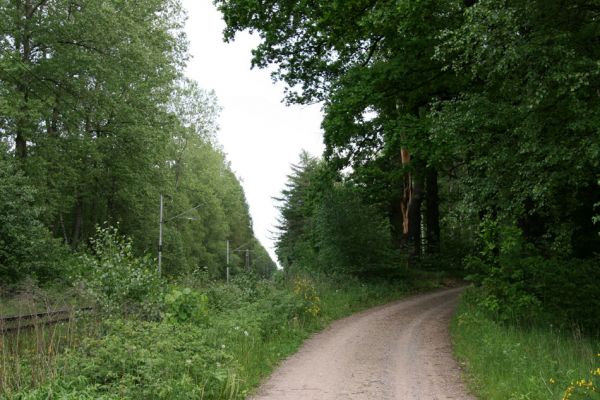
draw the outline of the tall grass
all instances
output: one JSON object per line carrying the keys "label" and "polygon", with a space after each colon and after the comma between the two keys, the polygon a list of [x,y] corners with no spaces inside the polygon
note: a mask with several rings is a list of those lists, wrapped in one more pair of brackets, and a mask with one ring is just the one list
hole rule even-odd
{"label": "tall grass", "polygon": [[302,303],[307,298],[299,292],[295,278],[277,283],[270,282],[204,283],[196,285],[194,289],[208,294],[212,304],[205,322],[181,324],[167,321],[145,321],[126,316],[112,317],[98,324],[92,321],[45,327],[39,327],[41,331],[21,332],[18,337],[7,335],[2,336],[0,399],[46,399],[50,398],[95,399],[236,399],[245,398],[286,357],[294,353],[308,336],[328,325],[331,321],[370,307],[400,298],[409,293],[439,286],[441,276],[419,276],[418,281],[377,282],[365,283],[346,277],[336,279],[321,277],[307,278],[308,304]]}
{"label": "tall grass", "polygon": [[516,325],[505,324],[496,322],[478,308],[468,294],[463,298],[452,324],[452,333],[456,355],[466,369],[468,383],[472,390],[483,400],[505,400],[600,399],[600,393],[591,390],[590,384],[600,391],[600,339],[583,337],[578,330],[568,331],[555,329],[551,326],[544,328],[523,328]]}
{"label": "tall grass", "polygon": [[72,295],[51,295],[29,283],[17,290],[16,295],[0,307],[3,316],[36,314],[58,310],[67,310],[73,318],[57,323],[47,325],[45,317],[13,322],[8,326],[0,326],[0,398],[11,398],[15,393],[35,387],[55,378],[59,375],[58,358],[68,349],[72,349],[81,338],[90,335],[97,323],[92,323],[92,319],[82,315],[72,306]]}

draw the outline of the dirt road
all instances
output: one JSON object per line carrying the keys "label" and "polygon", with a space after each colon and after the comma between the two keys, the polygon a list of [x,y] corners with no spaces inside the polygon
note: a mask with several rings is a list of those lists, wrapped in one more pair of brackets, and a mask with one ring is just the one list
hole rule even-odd
{"label": "dirt road", "polygon": [[326,330],[310,339],[303,345],[299,352],[285,361],[261,387],[253,400],[324,400],[337,399],[410,400],[475,399],[466,393],[462,383],[459,368],[452,356],[448,330],[448,325],[461,289],[451,289],[428,294],[416,296],[359,313],[334,323]]}

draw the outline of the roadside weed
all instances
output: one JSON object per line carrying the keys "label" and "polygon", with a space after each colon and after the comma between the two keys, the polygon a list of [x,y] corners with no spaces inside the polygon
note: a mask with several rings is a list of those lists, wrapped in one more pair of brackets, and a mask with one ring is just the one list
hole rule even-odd
{"label": "roadside weed", "polygon": [[600,341],[596,338],[585,338],[576,330],[572,332],[551,327],[545,328],[526,328],[493,320],[475,304],[471,303],[468,294],[463,297],[452,324],[452,334],[457,357],[465,369],[469,386],[475,394],[486,400],[561,400],[600,399],[599,386],[599,376],[594,374],[600,367]]}

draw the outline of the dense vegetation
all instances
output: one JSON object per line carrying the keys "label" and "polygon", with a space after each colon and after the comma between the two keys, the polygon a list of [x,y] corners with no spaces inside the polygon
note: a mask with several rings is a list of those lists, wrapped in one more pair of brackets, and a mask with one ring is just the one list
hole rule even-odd
{"label": "dense vegetation", "polygon": [[[85,250],[98,225],[118,225],[122,233],[132,236],[136,254],[156,254],[158,238],[160,193],[164,194],[164,225],[163,272],[171,277],[206,269],[212,277],[223,277],[225,273],[227,239],[231,248],[248,249],[260,265],[254,265],[268,276],[275,266],[254,237],[243,191],[215,139],[219,109],[215,95],[183,77],[182,72],[187,56],[187,40],[183,33],[184,16],[178,1],[145,1],[141,4],[116,1],[74,3],[69,1],[22,2],[1,1],[0,8],[0,175],[2,189],[0,193],[0,280],[11,283],[33,276],[43,284],[55,280],[68,281],[65,258],[68,252]],[[234,274],[244,267],[245,261],[238,252],[231,254],[231,269]],[[178,218],[178,214],[194,208]]]}
{"label": "dense vegetation", "polygon": [[[189,277],[183,277],[166,286],[147,259],[133,256],[131,243],[111,229],[100,229],[94,241],[94,257],[84,256],[84,263],[95,273],[85,278],[86,290],[78,295],[97,305],[94,314],[86,314],[66,325],[38,326],[34,331],[24,331],[0,336],[0,399],[193,399],[203,398],[232,399],[244,398],[279,361],[296,350],[308,334],[325,326],[329,322],[358,310],[395,299],[411,291],[427,289],[440,285],[440,276],[405,274],[401,281],[362,282],[355,278],[328,275],[287,277],[280,271],[271,280],[259,279],[253,274],[236,274],[230,283],[211,280],[208,271]],[[34,308],[45,301],[47,294],[39,290],[25,292],[20,300]]]}
{"label": "dense vegetation", "polygon": [[542,400],[552,399],[571,400],[581,399],[592,400],[600,398],[600,393],[597,389],[600,385],[600,340],[596,337],[586,337],[578,330],[567,331],[540,326],[529,328],[513,324],[502,323],[485,312],[478,305],[477,292],[469,289],[464,296],[455,316],[452,327],[455,353],[467,371],[467,383],[482,399],[499,400],[513,399]]}
{"label": "dense vegetation", "polygon": [[[10,293],[38,294],[31,280],[54,293],[72,293],[68,301],[94,305],[95,314],[59,335],[23,337],[24,344],[2,352],[0,395],[21,398],[134,398],[142,392],[144,398],[233,398],[243,396],[276,361],[291,351],[306,333],[355,308],[391,298],[407,290],[422,270],[464,274],[474,285],[453,326],[458,352],[472,374],[475,390],[488,398],[577,398],[577,384],[595,363],[600,323],[600,119],[600,18],[597,0],[551,1],[438,0],[406,1],[344,0],[214,0],[226,21],[225,40],[233,40],[239,30],[258,32],[261,42],[253,52],[253,66],[273,68],[273,78],[286,84],[289,104],[323,104],[325,152],[322,158],[301,154],[279,199],[281,215],[276,253],[285,272],[275,273],[275,266],[254,236],[243,192],[215,138],[219,107],[215,96],[181,75],[188,55],[181,6],[177,0],[117,1],[0,1],[0,280]],[[493,388],[491,376],[485,365],[497,365],[496,371],[519,371],[537,385]],[[156,274],[159,198],[165,197],[163,275]],[[231,249],[248,250],[251,260],[231,253],[233,284],[224,284],[227,240]],[[528,371],[516,346],[521,342],[541,344]],[[546,351],[555,342],[564,343],[577,357]],[[158,359],[145,349],[151,346],[162,350]],[[558,385],[543,392],[551,378]],[[535,369],[548,362],[553,369]]]}
{"label": "dense vegetation", "polygon": [[237,32],[247,29],[258,32],[262,40],[254,52],[253,65],[274,68],[273,77],[287,84],[287,100],[292,103],[323,102],[325,117],[323,124],[326,148],[322,162],[303,157],[284,192],[283,217],[279,253],[287,267],[331,269],[387,276],[390,263],[383,260],[397,253],[409,266],[432,261],[464,259],[470,279],[483,290],[481,305],[502,320],[539,318],[559,324],[578,324],[590,334],[598,334],[600,285],[598,217],[600,144],[600,67],[598,6],[594,1],[456,1],[383,2],[367,0],[337,1],[258,1],[216,0],[226,22],[225,39],[232,40]]}
{"label": "dense vegetation", "polygon": [[[537,329],[547,347],[571,335],[597,338],[600,333],[600,236],[597,224],[600,219],[600,15],[596,0],[558,1],[429,0],[411,1],[215,0],[227,23],[225,38],[232,41],[238,31],[256,31],[262,40],[253,53],[253,66],[273,69],[273,78],[287,84],[286,100],[296,104],[322,103],[325,115],[323,125],[326,150],[322,161],[302,155],[282,196],[282,220],[277,255],[288,270],[342,271],[359,277],[394,276],[400,268],[461,269],[476,288],[461,313],[463,320],[480,318],[481,324],[456,324],[455,334],[462,342],[460,353],[466,363],[481,367],[469,369],[479,384],[494,381],[493,373],[484,368],[495,350],[493,334],[502,335],[502,329],[521,329],[528,342],[535,341]],[[494,389],[475,387],[484,398],[577,398],[577,382],[570,384],[572,363],[560,363],[553,378],[562,385],[535,395],[524,385],[492,394]],[[575,360],[579,373],[598,362],[591,352],[596,341]],[[513,371],[509,358],[505,356],[497,371]],[[535,365],[523,372],[528,378],[539,373]],[[558,355],[547,351],[541,355],[549,360]],[[517,333],[504,342],[520,339]]]}

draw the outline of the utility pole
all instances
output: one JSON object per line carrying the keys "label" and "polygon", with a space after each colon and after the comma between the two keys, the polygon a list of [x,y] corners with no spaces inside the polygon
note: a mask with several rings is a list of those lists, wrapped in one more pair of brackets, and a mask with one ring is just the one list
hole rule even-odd
{"label": "utility pole", "polygon": [[229,260],[229,252],[230,244],[228,239],[226,242],[226,280],[228,284],[229,282],[230,277]]}
{"label": "utility pole", "polygon": [[159,278],[161,275],[161,266],[162,256],[163,234],[163,209],[164,203],[163,199],[163,195],[161,192],[160,197],[160,208],[159,229],[159,233],[158,256],[158,264],[157,271]]}
{"label": "utility pole", "polygon": [[200,207],[203,204],[199,204],[191,208],[180,213],[175,216],[170,218],[165,221],[164,218],[164,197],[162,193],[160,195],[160,206],[159,229],[159,233],[158,256],[158,263],[157,270],[158,276],[161,276],[162,253],[163,247],[163,227],[165,223],[173,220],[179,218],[190,220],[196,220],[199,218],[187,217],[181,217],[184,215]]}
{"label": "utility pole", "polygon": [[245,266],[246,270],[249,270],[250,266],[250,252],[255,250],[252,250],[248,249],[250,248],[242,249],[242,247],[246,247],[249,243],[247,243],[233,250],[233,252],[236,252],[245,253]]}

